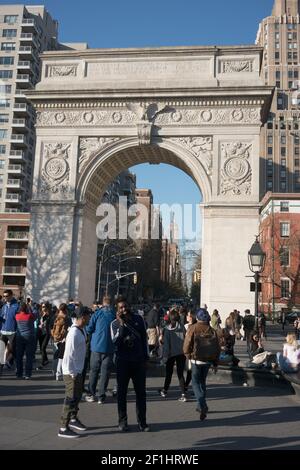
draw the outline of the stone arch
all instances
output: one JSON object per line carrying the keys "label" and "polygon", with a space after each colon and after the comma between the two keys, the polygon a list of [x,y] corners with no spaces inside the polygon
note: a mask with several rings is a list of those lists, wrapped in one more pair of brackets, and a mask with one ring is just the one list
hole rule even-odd
{"label": "stone arch", "polygon": [[[155,164],[164,163],[169,164],[183,171],[190,176],[198,187],[203,197],[203,202],[208,202],[211,197],[211,180],[208,169],[205,169],[204,164],[196,153],[193,153],[184,141],[178,142],[174,139],[161,139],[148,146],[139,146],[137,139],[120,139],[107,145],[102,151],[96,152],[92,155],[82,170],[79,176],[76,190],[77,194],[76,196],[79,201],[91,201],[90,192],[95,202],[99,204],[102,194],[109,183],[123,170],[137,164],[150,163]],[[196,139],[203,139],[201,136]],[[115,163],[113,166],[111,162]]]}

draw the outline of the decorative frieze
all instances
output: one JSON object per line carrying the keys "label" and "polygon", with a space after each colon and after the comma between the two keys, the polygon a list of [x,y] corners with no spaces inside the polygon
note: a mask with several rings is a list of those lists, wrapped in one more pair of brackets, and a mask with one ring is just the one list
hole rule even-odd
{"label": "decorative frieze", "polygon": [[48,197],[58,194],[60,197],[69,192],[69,176],[70,170],[68,161],[71,144],[59,143],[50,143],[44,145],[43,152],[43,167],[41,173],[41,181],[40,194]]}
{"label": "decorative frieze", "polygon": [[242,195],[246,196],[251,194],[251,186],[252,172],[251,165],[249,161],[251,156],[252,144],[249,144],[242,142],[221,143],[221,161],[220,184],[220,194],[225,195],[233,195],[238,196]]}
{"label": "decorative frieze", "polygon": [[221,72],[224,73],[249,73],[253,72],[253,61],[251,60],[227,60],[221,62]]}
{"label": "decorative frieze", "polygon": [[212,160],[213,140],[212,136],[202,136],[200,137],[188,137],[172,138],[171,141],[184,147],[190,151],[194,156],[198,158],[203,165],[208,175],[211,175],[212,171]]}
{"label": "decorative frieze", "polygon": [[71,64],[67,65],[48,65],[47,68],[47,76],[48,78],[67,77],[75,77],[77,76],[77,72],[78,64]]}
{"label": "decorative frieze", "polygon": [[79,149],[79,172],[81,172],[83,168],[88,162],[89,160],[103,149],[121,139],[117,138],[107,138],[99,137],[101,138],[93,137],[90,138],[84,138],[80,139]]}
{"label": "decorative frieze", "polygon": [[[138,111],[136,104],[132,104],[131,108],[127,110],[121,109],[107,111],[109,110],[64,110],[54,111],[46,110],[37,112],[37,127],[75,127],[124,126],[132,126],[137,124],[140,120],[143,122],[155,122],[155,124],[160,126],[165,125],[171,126],[182,125],[231,125],[242,124],[259,125],[261,120],[259,107],[213,108],[200,109],[190,108],[177,108],[164,105],[158,111],[150,113],[151,107],[143,107]],[[139,119],[140,113],[145,113],[144,117],[148,119]],[[135,107],[135,112],[132,108]]]}

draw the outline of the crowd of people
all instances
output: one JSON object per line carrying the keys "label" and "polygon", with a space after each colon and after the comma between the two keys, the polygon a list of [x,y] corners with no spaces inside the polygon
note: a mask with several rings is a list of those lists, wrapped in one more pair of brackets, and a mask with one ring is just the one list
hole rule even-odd
{"label": "crowd of people", "polygon": [[[83,431],[87,429],[78,418],[79,405],[85,391],[84,400],[89,403],[97,401],[100,405],[105,403],[111,371],[115,366],[117,387],[112,392],[117,398],[119,432],[128,432],[127,393],[131,378],[136,396],[136,412],[139,429],[144,432],[150,431],[146,416],[146,367],[149,357],[155,357],[165,365],[165,379],[158,393],[162,398],[167,399],[175,364],[180,390],[179,401],[186,402],[189,396],[189,387],[191,383],[201,421],[206,419],[208,411],[206,399],[206,380],[210,367],[216,371],[218,365],[237,366],[239,361],[234,352],[236,341],[246,340],[250,367],[261,367],[262,363],[269,367],[279,367],[286,373],[298,373],[300,366],[300,346],[295,333],[288,333],[282,352],[276,355],[264,350],[262,342],[266,337],[266,321],[263,313],[257,318],[246,309],[243,317],[238,310],[233,310],[226,319],[223,327],[219,312],[215,309],[210,317],[206,306],[196,310],[173,306],[166,312],[156,303],[146,316],[143,311],[133,311],[124,298],[119,298],[114,306],[109,296],[104,297],[102,303],[96,301],[90,309],[72,299],[56,307],[47,302],[36,304],[29,297],[26,302],[16,300],[9,289],[4,292],[0,313],[0,375],[4,368],[16,369],[16,378],[30,380],[34,366],[43,370],[49,363],[49,340],[53,347],[52,372],[56,380],[64,380],[65,395],[58,436],[69,438],[79,437],[78,431]],[[35,358],[38,345],[41,353],[41,364],[37,365]],[[88,384],[84,384],[89,369]]]}

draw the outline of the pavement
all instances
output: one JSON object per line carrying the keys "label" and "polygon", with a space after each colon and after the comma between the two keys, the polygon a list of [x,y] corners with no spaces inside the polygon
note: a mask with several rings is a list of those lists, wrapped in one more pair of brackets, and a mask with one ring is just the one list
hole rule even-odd
{"label": "pavement", "polygon": [[[0,449],[33,450],[110,450],[169,450],[173,449],[190,450],[238,450],[271,449],[300,450],[300,419],[299,400],[287,390],[274,387],[245,387],[231,384],[223,377],[210,373],[208,379],[208,399],[209,413],[206,421],[200,422],[199,415],[195,410],[196,404],[191,392],[187,403],[177,402],[180,395],[175,372],[168,396],[165,400],[156,392],[163,384],[163,377],[148,377],[147,382],[147,419],[152,431],[144,434],[138,430],[135,414],[135,396],[131,386],[128,395],[128,411],[130,432],[121,434],[118,430],[116,399],[109,395],[106,404],[81,402],[79,417],[88,428],[79,439],[61,439],[57,435],[64,394],[64,384],[52,379],[50,368],[35,372],[31,380],[27,381],[15,378],[13,373],[7,370],[0,380]],[[275,352],[280,349],[284,338],[277,324],[270,328],[266,349]],[[238,341],[236,348],[237,355],[246,359],[245,342]],[[114,386],[116,378],[112,377],[109,384],[110,390]]]}

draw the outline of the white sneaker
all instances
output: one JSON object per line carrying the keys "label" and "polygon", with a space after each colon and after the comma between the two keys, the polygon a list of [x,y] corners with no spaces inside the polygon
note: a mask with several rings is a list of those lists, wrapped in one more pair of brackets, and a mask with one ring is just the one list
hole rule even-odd
{"label": "white sneaker", "polygon": [[180,398],[179,397],[178,401],[185,402],[187,401],[187,398],[185,394],[182,394]]}

